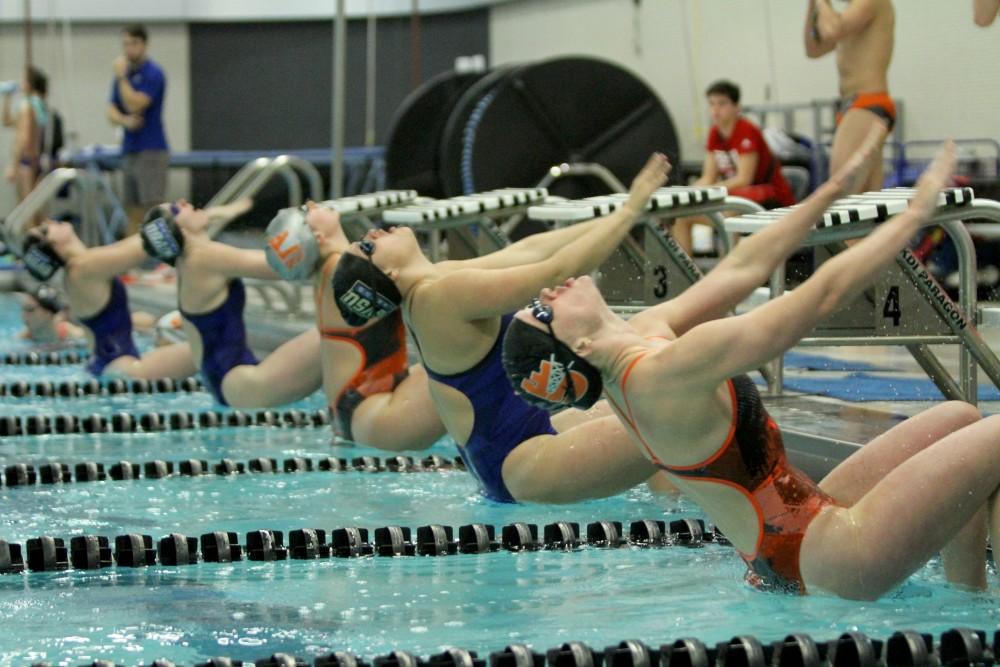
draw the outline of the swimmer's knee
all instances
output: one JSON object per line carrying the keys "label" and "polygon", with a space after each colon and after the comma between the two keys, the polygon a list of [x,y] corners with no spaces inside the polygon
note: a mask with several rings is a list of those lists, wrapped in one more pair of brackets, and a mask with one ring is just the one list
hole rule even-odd
{"label": "swimmer's knee", "polygon": [[964,401],[953,400],[941,404],[939,408],[949,419],[966,425],[978,422],[983,418],[978,408]]}

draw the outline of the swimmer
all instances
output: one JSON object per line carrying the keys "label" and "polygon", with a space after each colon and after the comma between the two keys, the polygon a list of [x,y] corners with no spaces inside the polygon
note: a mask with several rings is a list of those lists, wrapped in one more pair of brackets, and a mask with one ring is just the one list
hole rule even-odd
{"label": "swimmer", "polygon": [[314,285],[316,324],[322,338],[321,349],[323,384],[338,437],[386,450],[424,449],[438,440],[445,431],[429,393],[427,374],[420,364],[409,366],[405,328],[398,310],[361,328],[348,326],[334,303],[330,282],[333,272],[350,243],[344,233],[336,210],[309,201],[304,207],[282,209],[268,227],[266,252],[269,263],[281,276],[289,280],[312,279]]}
{"label": "swimmer", "polygon": [[109,245],[88,248],[77,235],[71,223],[48,220],[29,231],[23,243],[22,258],[29,273],[39,281],[50,280],[60,268],[64,268],[64,286],[70,308],[85,329],[92,348],[92,356],[86,367],[95,376],[106,374],[143,378],[186,378],[196,371],[187,344],[162,347],[141,356],[132,337],[133,327],[126,289],[118,276],[140,265],[146,258],[140,237],[136,234]]}
{"label": "swimmer", "polygon": [[[841,13],[834,10],[830,0],[809,0],[804,33],[806,55],[810,58],[817,58],[836,50],[840,100],[836,117],[837,126],[830,155],[830,173],[836,173],[855,152],[875,125],[886,124],[891,132],[896,119],[896,110],[888,91],[887,75],[893,52],[895,15],[891,0],[850,0]],[[881,147],[872,156],[864,174],[852,192],[879,190],[883,188],[883,161]]]}
{"label": "swimmer", "polygon": [[995,21],[1000,10],[1000,0],[973,0],[974,20],[976,24],[981,27],[988,27]]}
{"label": "swimmer", "polygon": [[18,335],[19,338],[42,344],[53,344],[76,340],[85,341],[85,333],[83,329],[69,321],[66,314],[67,308],[56,290],[49,285],[41,284],[33,291],[24,294],[21,298],[21,312],[25,327]]}
{"label": "swimmer", "polygon": [[[683,493],[690,496],[733,543],[749,566],[749,581],[762,587],[797,592],[822,590],[851,599],[876,599],[897,585],[944,547],[944,571],[953,582],[978,588],[985,586],[985,506],[994,503],[1000,479],[1000,416],[981,419],[975,407],[958,401],[941,404],[892,428],[841,463],[818,485],[787,462],[780,430],[766,412],[753,382],[745,375],[795,345],[821,321],[867,287],[896,257],[935,209],[939,190],[948,184],[956,159],[950,142],[923,175],[907,211],[882,224],[871,235],[823,264],[801,287],[742,316],[724,317],[798,248],[824,210],[847,191],[883,138],[872,134],[851,161],[794,210],[768,228],[746,239],[712,271],[675,299],[650,308],[626,322],[608,308],[592,280],[585,276],[542,291],[533,306],[519,312],[504,341],[504,365],[519,393],[542,405],[567,404],[584,409],[603,392],[646,456],[671,477]],[[994,526],[1000,529],[1000,514],[993,513]]]}
{"label": "swimmer", "polygon": [[625,431],[604,402],[591,411],[568,410],[551,419],[547,412],[526,403],[514,394],[500,364],[500,343],[515,310],[545,285],[597,268],[621,243],[641,215],[652,193],[664,183],[671,167],[665,156],[653,155],[632,183],[626,205],[608,216],[529,237],[493,253],[472,259],[431,263],[422,253],[412,229],[404,227],[369,232],[361,242],[350,245],[333,274],[334,298],[346,323],[354,327],[390,314],[399,308],[413,335],[430,381],[430,392],[442,420],[484,495],[493,500],[562,503],[616,494],[652,477],[656,469],[632,446]]}
{"label": "swimmer", "polygon": [[178,307],[183,319],[183,331],[206,385],[220,404],[242,408],[282,405],[304,398],[320,387],[319,336],[315,330],[308,331],[283,344],[262,361],[258,361],[248,346],[244,321],[245,289],[242,278],[275,280],[280,277],[268,264],[264,251],[237,248],[211,239],[206,231],[214,213],[207,209],[197,209],[185,200],[154,206],[147,213],[140,231],[146,251],[153,257],[175,266],[178,279]]}

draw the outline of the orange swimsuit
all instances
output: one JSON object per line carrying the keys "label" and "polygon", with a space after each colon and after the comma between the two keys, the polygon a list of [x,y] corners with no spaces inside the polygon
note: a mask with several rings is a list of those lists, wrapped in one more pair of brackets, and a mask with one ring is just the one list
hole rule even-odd
{"label": "orange swimsuit", "polygon": [[850,109],[863,109],[871,112],[886,122],[888,131],[892,130],[896,122],[897,112],[892,98],[886,92],[859,93],[849,97],[838,99],[835,120],[838,126],[844,116]]}
{"label": "orange swimsuit", "polygon": [[762,589],[806,593],[799,566],[800,546],[808,525],[821,510],[836,501],[821,490],[810,478],[787,461],[779,428],[766,412],[756,388],[749,376],[743,375],[727,380],[734,410],[728,436],[722,446],[709,458],[695,465],[671,466],[664,463],[656,456],[641,433],[626,394],[628,378],[643,354],[629,365],[620,384],[625,402],[624,409],[608,397],[616,412],[634,434],[656,466],[678,477],[722,484],[741,491],[753,505],[758,517],[758,537],[753,554],[741,553],[749,568],[746,580]]}
{"label": "orange swimsuit", "polygon": [[343,387],[330,407],[335,416],[339,433],[347,439],[353,439],[351,420],[354,412],[364,399],[374,394],[393,391],[408,374],[408,359],[405,327],[399,310],[359,328],[347,327],[323,327],[322,322],[322,311],[323,287],[329,284],[329,273],[337,264],[329,259],[323,268],[320,287],[316,295],[316,307],[320,323],[319,330],[323,339],[341,341],[354,345],[361,355],[361,362],[351,380]]}

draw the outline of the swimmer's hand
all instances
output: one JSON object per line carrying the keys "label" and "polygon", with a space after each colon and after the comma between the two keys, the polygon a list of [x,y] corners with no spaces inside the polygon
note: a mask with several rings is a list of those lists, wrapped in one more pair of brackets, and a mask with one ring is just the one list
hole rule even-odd
{"label": "swimmer's hand", "polygon": [[827,180],[827,185],[833,188],[838,196],[854,191],[858,180],[867,174],[867,168],[872,160],[881,159],[881,151],[887,132],[886,125],[879,121],[869,132],[862,143],[841,168]]}
{"label": "swimmer's hand", "polygon": [[671,170],[672,166],[665,155],[657,152],[650,156],[646,164],[632,182],[629,192],[629,197],[624,207],[636,216],[640,215],[644,212],[649,198],[656,190],[664,185]]}
{"label": "swimmer's hand", "polygon": [[941,190],[949,185],[956,166],[956,151],[954,142],[950,138],[942,147],[934,159],[921,175],[916,184],[916,195],[909,205],[909,210],[922,218],[929,217],[937,207],[938,195]]}

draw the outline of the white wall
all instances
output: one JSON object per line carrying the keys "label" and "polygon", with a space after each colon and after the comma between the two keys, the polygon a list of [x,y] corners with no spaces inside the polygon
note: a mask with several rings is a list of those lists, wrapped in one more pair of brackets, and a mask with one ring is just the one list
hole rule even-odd
{"label": "white wall", "polygon": [[[112,79],[111,63],[120,53],[120,24],[80,24],[72,27],[68,52],[58,25],[49,30],[45,25],[36,26],[33,36],[33,61],[49,75],[49,102],[63,115],[67,141],[72,137],[76,146],[120,143],[115,130],[104,117]],[[173,151],[190,150],[190,102],[188,30],[185,24],[157,24],[150,27],[149,54],[166,70],[168,85],[163,116],[169,143]],[[23,31],[21,25],[0,25],[0,80],[19,79],[23,71],[24,55]],[[188,196],[189,178],[185,170],[171,170],[168,194],[173,197]],[[10,211],[15,203],[13,186],[3,181],[0,185],[0,218]],[[12,131],[0,131],[0,165],[8,165],[12,147]]]}
{"label": "white wall", "polygon": [[[716,78],[731,78],[741,85],[745,103],[799,102],[836,96],[837,82],[832,55],[812,62],[805,57],[802,42],[805,2],[782,0],[644,0],[636,10],[633,0],[523,0],[491,8],[491,65],[516,62],[558,55],[585,54],[610,59],[634,71],[651,85],[669,109],[680,132],[684,159],[700,159],[706,128],[703,89]],[[1000,138],[1000,25],[986,30],[973,25],[970,0],[943,3],[938,0],[897,0],[896,48],[890,73],[890,93],[905,102],[904,132],[907,139],[941,138],[947,136]]]}
{"label": "white wall", "polygon": [[[337,6],[335,1],[295,0],[160,0],[29,0],[31,14],[34,20],[45,20],[51,16],[57,20],[68,19],[74,21],[140,21],[144,22],[223,21],[254,21],[328,19],[333,18]],[[365,16],[372,13],[378,16],[410,15],[414,0],[344,0],[344,14],[349,17]],[[470,10],[509,1],[505,0],[418,0],[419,13],[426,14]],[[21,21],[24,15],[23,0],[8,0],[0,4],[0,23]]]}

